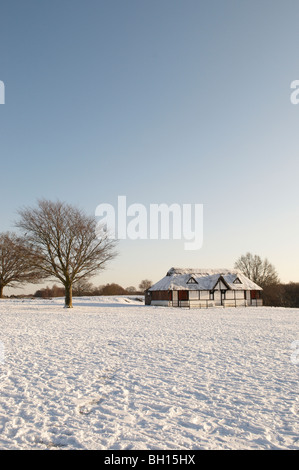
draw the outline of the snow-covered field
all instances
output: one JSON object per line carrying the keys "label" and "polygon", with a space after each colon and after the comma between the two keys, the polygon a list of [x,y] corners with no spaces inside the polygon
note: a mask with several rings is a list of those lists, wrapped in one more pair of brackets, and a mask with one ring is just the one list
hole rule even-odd
{"label": "snow-covered field", "polygon": [[299,309],[253,308],[195,310],[149,307],[132,298],[91,298],[74,298],[74,309],[63,309],[63,299],[43,300],[0,300],[0,341],[4,347],[0,369],[0,449],[263,449],[299,449],[299,423],[298,364],[291,360],[293,341],[299,340]]}

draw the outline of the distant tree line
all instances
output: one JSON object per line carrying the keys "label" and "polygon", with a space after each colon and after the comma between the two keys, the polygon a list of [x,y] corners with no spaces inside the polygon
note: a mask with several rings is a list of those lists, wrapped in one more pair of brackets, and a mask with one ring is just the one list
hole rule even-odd
{"label": "distant tree line", "polygon": [[[124,295],[143,295],[144,291],[143,287],[144,285],[144,281],[142,281],[139,286],[139,289],[132,286],[125,288],[120,285],[116,283],[109,283],[104,285],[96,286],[88,282],[79,282],[74,285],[73,290],[73,295],[77,297],[88,296],[101,296]],[[42,288],[36,291],[32,296],[34,297],[41,298],[64,297],[65,293],[64,287],[53,285],[52,287],[48,287]]]}
{"label": "distant tree line", "polygon": [[[274,285],[270,285],[264,288],[263,293],[263,304],[266,306],[280,307],[295,308],[299,308],[299,283],[291,282],[287,284],[283,284],[279,283]],[[132,286],[125,288],[116,283],[107,284],[96,287],[89,283],[84,286],[74,286],[73,295],[77,297],[84,296],[96,296],[129,295],[143,295],[145,291],[137,289]],[[37,290],[32,296],[39,298],[43,298],[64,297],[65,293],[64,288],[56,285],[52,287],[47,287]]]}

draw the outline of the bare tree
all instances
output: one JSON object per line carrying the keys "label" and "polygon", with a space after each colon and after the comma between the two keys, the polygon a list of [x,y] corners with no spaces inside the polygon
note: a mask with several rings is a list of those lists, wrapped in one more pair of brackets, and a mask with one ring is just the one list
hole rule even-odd
{"label": "bare tree", "polygon": [[263,261],[259,255],[252,255],[249,251],[246,255],[242,255],[235,263],[235,268],[240,269],[244,275],[263,288],[272,285],[279,283],[278,275],[274,266],[269,262],[266,257]]}
{"label": "bare tree", "polygon": [[106,267],[107,262],[111,260],[116,256],[115,245],[115,240],[110,239],[103,231],[99,232],[94,218],[85,214],[76,207],[59,201],[53,202],[46,200],[39,200],[36,208],[26,208],[19,211],[20,218],[17,224],[25,233],[26,239],[39,253],[35,263],[38,268],[42,269],[46,276],[50,278],[56,278],[65,286],[65,307],[72,308],[72,287],[74,282],[88,279]]}
{"label": "bare tree", "polygon": [[144,292],[145,291],[151,287],[152,283],[153,282],[147,279],[144,280],[143,279],[139,285],[139,287],[140,291]]}
{"label": "bare tree", "polygon": [[22,285],[28,283],[38,283],[43,277],[42,273],[38,268],[34,267],[34,262],[35,252],[26,241],[25,239],[11,232],[0,233],[0,298],[3,298],[3,289],[7,286],[13,287],[17,285]]}
{"label": "bare tree", "polygon": [[133,286],[130,286],[124,289],[126,290],[128,294],[132,294],[136,293],[137,289]]}

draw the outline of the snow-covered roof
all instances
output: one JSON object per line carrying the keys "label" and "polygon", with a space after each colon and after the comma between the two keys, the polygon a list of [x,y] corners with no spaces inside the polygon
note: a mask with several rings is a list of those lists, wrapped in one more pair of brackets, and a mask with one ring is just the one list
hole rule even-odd
{"label": "snow-covered roof", "polygon": [[240,270],[220,269],[211,269],[171,268],[165,277],[153,285],[148,291],[173,290],[213,290],[219,280],[222,280],[226,285],[228,289],[235,290],[261,290],[263,289],[245,276]]}

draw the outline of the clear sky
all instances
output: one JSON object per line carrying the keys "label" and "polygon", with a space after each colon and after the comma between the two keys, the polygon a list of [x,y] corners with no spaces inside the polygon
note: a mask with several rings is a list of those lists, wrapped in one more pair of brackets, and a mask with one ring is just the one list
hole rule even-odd
{"label": "clear sky", "polygon": [[183,241],[145,240],[119,242],[119,257],[93,282],[97,285],[109,282],[137,286],[144,277],[157,282],[171,266],[206,268],[232,267],[237,258],[248,251],[269,259],[275,266],[282,281],[299,281],[299,183],[299,106],[290,102],[290,83],[299,78],[299,4],[297,0],[70,0],[2,0],[0,10],[0,79],[5,85],[5,104],[0,106],[1,206],[0,231],[13,230],[17,211],[22,205],[33,206],[38,198],[59,199],[77,205],[92,215],[100,203],[116,204],[118,195],[126,195],[128,204],[175,203],[204,204],[203,245],[199,251],[185,251]]}

